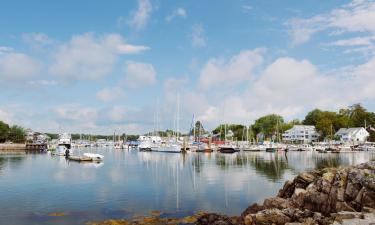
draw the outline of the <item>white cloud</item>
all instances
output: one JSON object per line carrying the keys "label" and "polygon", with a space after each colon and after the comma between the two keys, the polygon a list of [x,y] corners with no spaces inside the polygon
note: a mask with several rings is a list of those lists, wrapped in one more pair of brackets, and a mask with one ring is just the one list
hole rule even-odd
{"label": "white cloud", "polygon": [[53,110],[60,119],[76,122],[82,121],[86,122],[91,121],[89,122],[93,122],[97,119],[98,115],[98,112],[96,108],[90,107],[86,107],[79,104],[65,104],[55,107]]}
{"label": "white cloud", "polygon": [[12,51],[3,48],[4,50],[2,54],[0,54],[0,78],[9,80],[26,79],[31,78],[39,72],[41,68],[41,64],[36,60],[29,56],[25,54]]}
{"label": "white cloud", "polygon": [[309,41],[310,40],[312,35],[320,31],[326,29],[324,28],[326,20],[327,19],[323,16],[319,15],[309,19],[299,19],[295,18],[287,21],[285,25],[291,28],[289,32],[292,38],[292,41],[293,45],[298,45]]}
{"label": "white cloud", "polygon": [[58,84],[58,82],[54,80],[31,80],[33,81],[29,81],[28,84],[32,86],[38,87],[43,86],[54,86]]}
{"label": "white cloud", "polygon": [[91,33],[85,33],[87,34],[73,36],[69,42],[59,46],[57,51],[54,55],[54,62],[50,67],[50,72],[63,78],[74,79],[97,79],[102,77],[111,72],[119,54],[130,54],[139,53],[148,49],[146,46],[138,46],[127,44],[120,34],[108,34],[101,37],[96,37]]}
{"label": "white cloud", "polygon": [[138,9],[132,13],[131,17],[133,17],[128,21],[129,23],[129,25],[137,29],[141,29],[145,27],[148,22],[150,15],[153,9],[151,2],[148,0],[138,0]]}
{"label": "white cloud", "polygon": [[374,44],[373,42],[375,41],[375,36],[369,36],[367,37],[358,37],[347,39],[338,40],[332,43],[331,44],[331,45],[340,46],[370,46]]}
{"label": "white cloud", "polygon": [[182,18],[186,18],[187,14],[185,9],[183,8],[178,8],[176,9],[169,15],[164,19],[168,22],[169,22],[173,20],[173,19],[178,17]]}
{"label": "white cloud", "polygon": [[209,60],[205,65],[202,70],[200,74],[199,81],[199,86],[203,89],[208,89],[213,87],[217,87],[221,89],[228,87],[232,87],[244,81],[249,81],[251,78],[253,69],[262,63],[263,59],[262,55],[264,51],[263,49],[257,49],[253,50],[245,50],[241,51],[238,55],[233,56],[227,61],[221,58],[214,58]]}
{"label": "white cloud", "polygon": [[351,3],[335,9],[328,13],[319,15],[306,19],[295,18],[290,20],[285,23],[290,29],[290,31],[294,44],[301,44],[309,41],[312,35],[320,31],[331,29],[336,29],[330,34],[341,34],[347,32],[356,32],[365,33],[367,32],[375,34],[375,2],[368,0],[359,1],[357,0],[353,0]]}
{"label": "white cloud", "polygon": [[0,121],[2,121],[8,124],[11,124],[13,121],[13,117],[9,111],[8,113],[8,110],[0,108]]}
{"label": "white cloud", "polygon": [[0,46],[0,55],[6,53],[14,51],[14,49],[9,47],[4,46]]}
{"label": "white cloud", "polygon": [[[223,60],[218,63],[209,60],[202,69],[198,87],[202,85],[202,74],[213,71],[205,83],[210,87],[214,86],[221,87],[217,89],[206,89],[197,94],[197,90],[191,89],[182,94],[184,105],[184,110],[195,114],[197,119],[201,120],[206,127],[213,128],[222,122],[249,124],[261,116],[271,113],[278,113],[287,119],[300,118],[308,111],[318,107],[327,110],[335,110],[359,102],[375,100],[375,79],[373,79],[373,71],[375,71],[375,57],[362,65],[355,67],[348,67],[326,73],[319,71],[317,67],[307,60],[299,60],[288,57],[281,57],[266,65],[261,65],[263,54],[255,55],[258,60],[250,60],[249,54],[245,54],[242,61],[235,58],[240,58],[241,54],[232,56],[228,61]],[[231,81],[228,71],[243,71],[237,82],[232,84],[236,89],[222,94],[226,87]],[[255,63],[248,67],[244,67],[248,61]],[[257,52],[245,50],[241,52]],[[237,61],[242,63],[232,63]]]}
{"label": "white cloud", "polygon": [[151,64],[145,63],[135,62],[131,61],[127,61],[125,65],[125,81],[126,85],[132,88],[142,87],[154,84],[156,80],[156,72],[154,68]]}
{"label": "white cloud", "polygon": [[114,87],[112,88],[105,88],[101,90],[99,90],[96,94],[96,98],[101,101],[105,102],[109,102],[120,98],[123,98],[125,95],[124,91],[120,88],[118,87]]}
{"label": "white cloud", "polygon": [[108,114],[108,118],[113,122],[123,122],[125,120],[127,111],[125,107],[121,106],[114,106],[109,110]]}
{"label": "white cloud", "polygon": [[192,46],[198,48],[207,46],[206,45],[206,38],[205,38],[203,25],[199,24],[196,24],[192,26],[191,41]]}

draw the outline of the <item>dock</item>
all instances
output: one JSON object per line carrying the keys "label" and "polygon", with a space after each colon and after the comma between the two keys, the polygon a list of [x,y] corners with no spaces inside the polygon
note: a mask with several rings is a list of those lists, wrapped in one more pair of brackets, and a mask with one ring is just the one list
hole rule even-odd
{"label": "dock", "polygon": [[69,156],[68,159],[73,161],[84,162],[91,162],[94,160],[90,157],[82,156]]}
{"label": "dock", "polygon": [[26,143],[25,149],[28,151],[43,151],[47,150],[47,144],[35,143],[28,143],[27,145]]}

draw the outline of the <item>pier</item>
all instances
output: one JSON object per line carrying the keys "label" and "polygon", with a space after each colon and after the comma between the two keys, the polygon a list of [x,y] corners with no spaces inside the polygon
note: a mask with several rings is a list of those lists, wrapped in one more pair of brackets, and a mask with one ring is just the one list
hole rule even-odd
{"label": "pier", "polygon": [[47,150],[47,144],[37,143],[28,143],[27,145],[26,143],[25,150],[28,151],[42,151]]}

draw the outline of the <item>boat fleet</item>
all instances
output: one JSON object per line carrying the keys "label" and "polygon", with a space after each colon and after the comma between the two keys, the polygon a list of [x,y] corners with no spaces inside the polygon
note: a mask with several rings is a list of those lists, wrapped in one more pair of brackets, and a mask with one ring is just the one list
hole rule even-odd
{"label": "boat fleet", "polygon": [[82,148],[101,147],[107,147],[117,149],[136,149],[142,152],[158,152],[175,153],[198,152],[204,152],[208,153],[213,152],[225,153],[248,152],[277,152],[282,151],[286,152],[291,151],[315,151],[321,153],[328,153],[326,152],[337,153],[359,151],[375,151],[375,143],[367,142],[355,145],[347,143],[318,142],[310,144],[294,144],[278,143],[266,141],[258,143],[254,143],[247,141],[214,141],[210,138],[194,139],[194,137],[180,137],[176,136],[172,137],[162,137],[155,135],[143,136],[139,136],[138,140],[133,142],[100,140],[82,145],[82,141],[73,142],[70,134],[61,132],[51,154],[58,156],[62,156],[66,157],[70,160],[77,161],[101,161],[105,158],[103,155],[91,152],[86,152],[82,154],[77,150]]}

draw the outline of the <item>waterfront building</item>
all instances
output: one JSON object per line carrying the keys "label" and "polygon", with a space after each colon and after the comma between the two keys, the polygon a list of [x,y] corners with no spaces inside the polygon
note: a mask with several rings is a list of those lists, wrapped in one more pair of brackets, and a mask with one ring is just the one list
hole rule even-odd
{"label": "waterfront building", "polygon": [[25,134],[26,132],[26,140],[30,142],[33,142],[34,140],[34,133],[32,129],[26,129]]}
{"label": "waterfront building", "polygon": [[361,143],[366,141],[368,136],[369,136],[369,133],[365,128],[361,127],[357,127],[353,128],[340,128],[335,134],[335,136],[339,137],[341,142],[346,142]]}
{"label": "waterfront building", "polygon": [[315,126],[307,125],[294,125],[292,128],[284,132],[282,135],[283,142],[290,143],[310,143],[318,140],[319,136],[318,132],[316,130]]}

